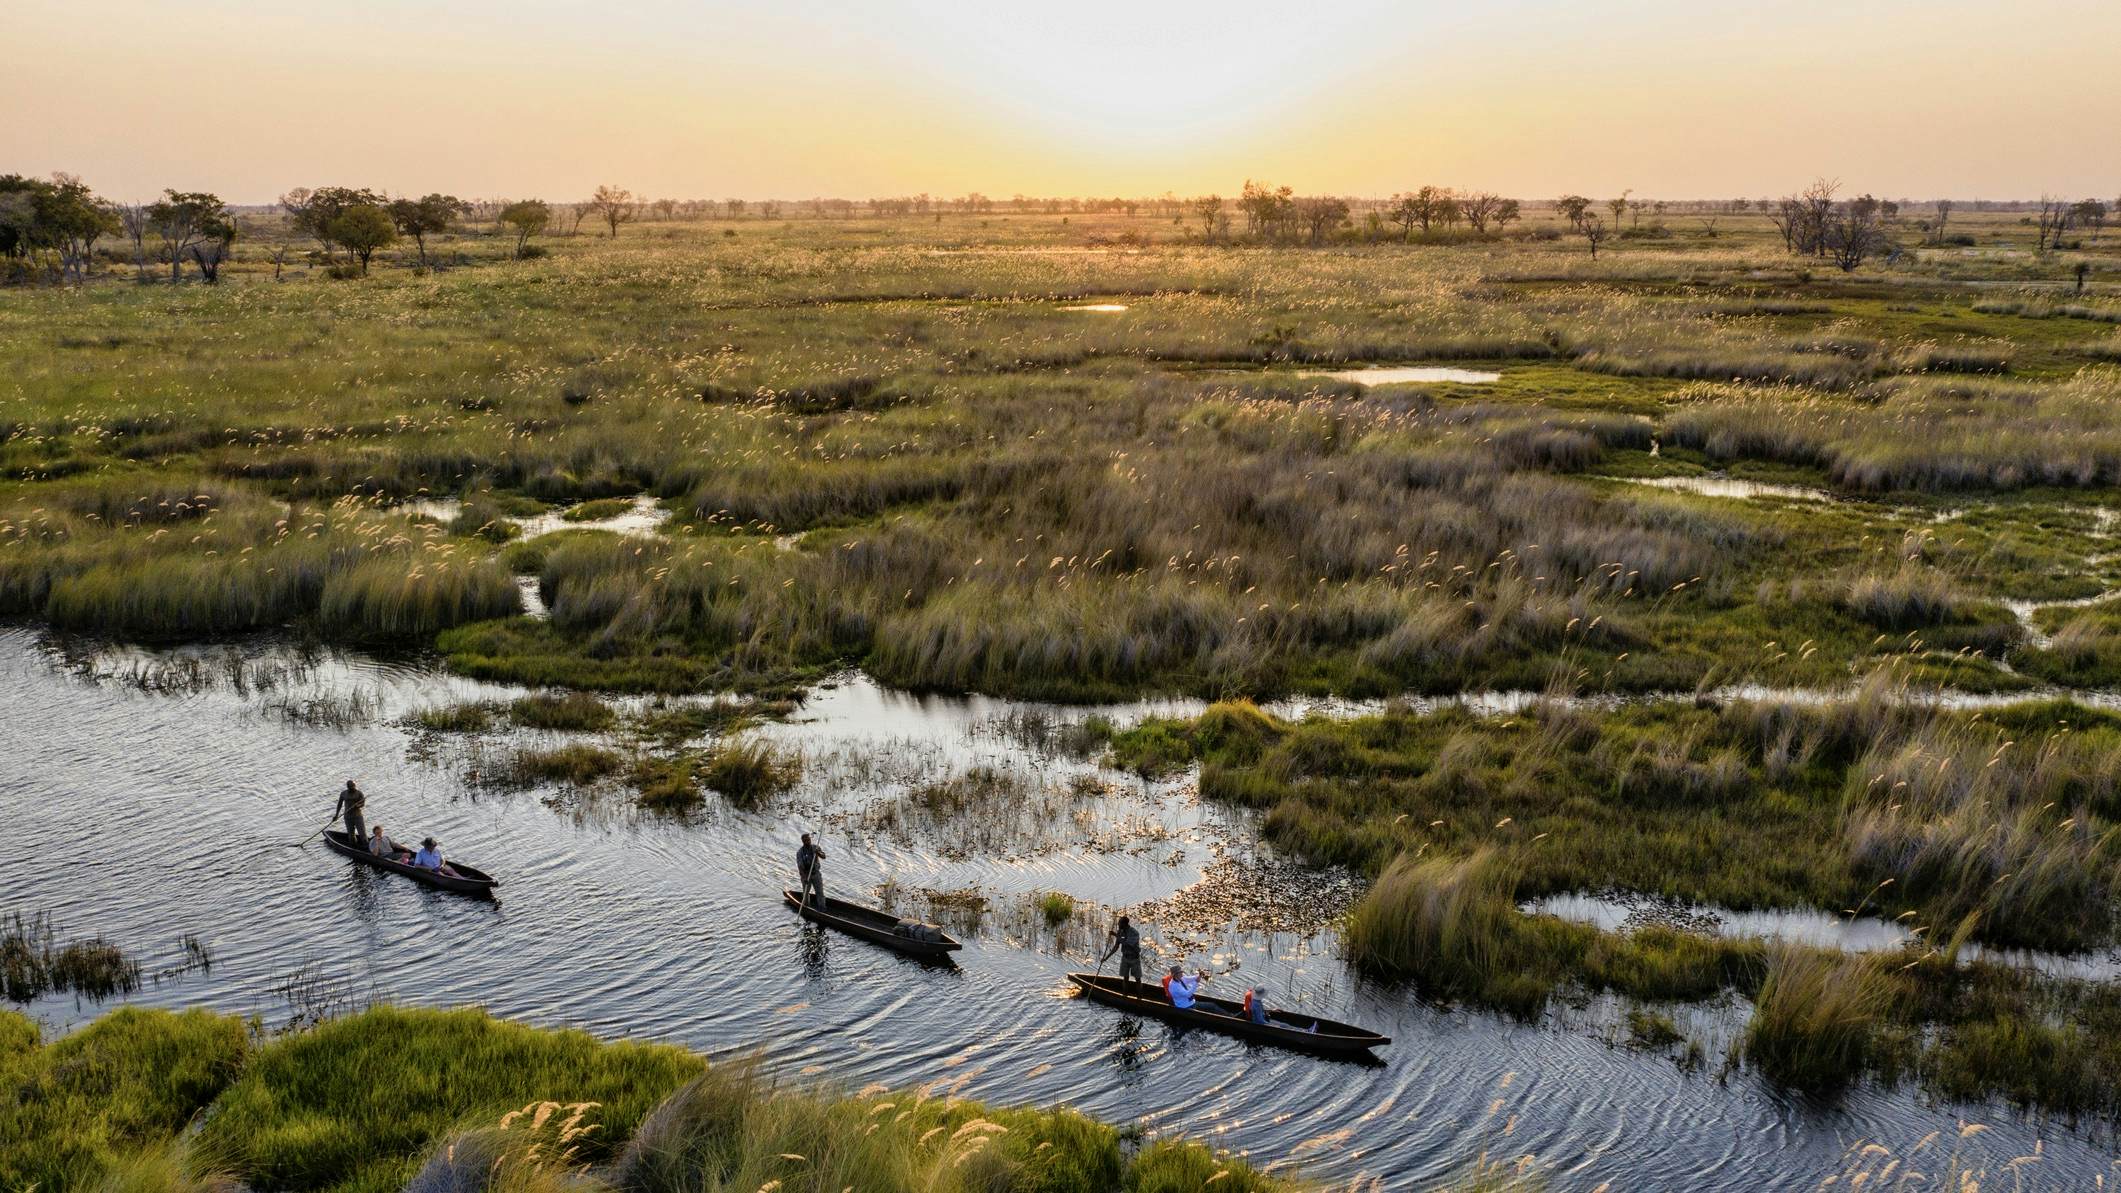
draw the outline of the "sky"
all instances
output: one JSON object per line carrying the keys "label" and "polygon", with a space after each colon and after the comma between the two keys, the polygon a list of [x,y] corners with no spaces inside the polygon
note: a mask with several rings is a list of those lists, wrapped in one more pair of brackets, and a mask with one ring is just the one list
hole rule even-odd
{"label": "sky", "polygon": [[1541,199],[1568,191],[1680,198],[1782,195],[1821,175],[1888,197],[2116,196],[2121,186],[2121,4],[2108,0],[1445,0],[1170,3],[1159,0],[356,0],[103,0],[0,0],[0,172],[73,172],[116,199],[203,188],[238,203],[266,202],[293,186],[356,185],[403,193],[569,200],[608,182],[647,197],[727,197],[1233,194],[1251,177],[1318,194],[1383,195],[1431,183]]}

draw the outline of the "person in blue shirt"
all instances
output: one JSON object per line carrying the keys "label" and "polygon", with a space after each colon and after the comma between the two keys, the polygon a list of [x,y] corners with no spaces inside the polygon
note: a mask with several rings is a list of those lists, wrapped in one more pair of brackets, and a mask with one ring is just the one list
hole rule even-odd
{"label": "person in blue shirt", "polygon": [[1246,991],[1244,1002],[1244,1014],[1252,1023],[1265,1024],[1268,1018],[1266,999],[1267,989],[1263,986],[1256,986]]}
{"label": "person in blue shirt", "polygon": [[1181,965],[1173,964],[1162,984],[1174,1007],[1181,1009],[1189,1009],[1193,1007],[1200,986],[1207,978],[1205,971],[1197,971],[1193,977],[1185,975]]}
{"label": "person in blue shirt", "polygon": [[421,847],[412,858],[411,865],[435,871],[446,876],[460,877],[443,859],[439,851],[439,843],[431,836],[423,839]]}

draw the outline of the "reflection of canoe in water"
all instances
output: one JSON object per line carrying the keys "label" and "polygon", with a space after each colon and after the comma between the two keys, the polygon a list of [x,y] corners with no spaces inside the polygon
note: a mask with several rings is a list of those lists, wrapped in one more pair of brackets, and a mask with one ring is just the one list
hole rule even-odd
{"label": "reflection of canoe in water", "polygon": [[453,858],[447,863],[456,873],[455,877],[372,854],[367,848],[352,842],[350,836],[342,830],[327,830],[323,835],[325,841],[334,851],[377,868],[400,874],[436,888],[470,894],[490,894],[499,882],[486,873]]}
{"label": "reflection of canoe in water", "polygon": [[784,901],[798,910],[807,919],[874,942],[911,956],[929,960],[950,960],[949,953],[961,948],[960,942],[938,931],[939,940],[929,940],[900,934],[897,930],[901,922],[898,917],[882,911],[827,896],[822,907],[805,903],[800,892],[783,890]]}
{"label": "reflection of canoe in water", "polygon": [[1176,1008],[1159,986],[1102,975],[1071,973],[1067,977],[1091,999],[1184,1026],[1197,1026],[1258,1042],[1275,1044],[1302,1051],[1338,1055],[1359,1054],[1391,1042],[1389,1038],[1343,1023],[1282,1011],[1270,1011],[1267,1024],[1254,1023],[1244,1015],[1241,1003],[1199,995],[1193,1008]]}

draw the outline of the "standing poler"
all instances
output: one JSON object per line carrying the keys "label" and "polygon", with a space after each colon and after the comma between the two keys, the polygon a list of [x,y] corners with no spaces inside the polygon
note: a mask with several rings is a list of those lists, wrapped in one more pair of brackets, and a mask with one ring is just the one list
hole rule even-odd
{"label": "standing poler", "polygon": [[1120,958],[1119,974],[1121,978],[1141,982],[1142,975],[1139,931],[1132,926],[1128,916],[1122,915],[1109,936],[1110,944],[1100,960],[1100,964],[1110,959],[1116,950]]}
{"label": "standing poler", "polygon": [[815,907],[821,910],[826,906],[822,879],[822,862],[826,856],[825,850],[812,842],[811,834],[803,832],[796,859],[805,905],[810,904],[813,893],[816,899]]}
{"label": "standing poler", "polygon": [[350,841],[357,846],[365,845],[368,837],[365,821],[365,795],[350,778],[338,797],[334,812],[335,817],[342,815]]}

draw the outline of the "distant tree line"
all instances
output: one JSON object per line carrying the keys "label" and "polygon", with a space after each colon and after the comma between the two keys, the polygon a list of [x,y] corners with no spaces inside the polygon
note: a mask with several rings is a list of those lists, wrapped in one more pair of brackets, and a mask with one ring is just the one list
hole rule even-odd
{"label": "distant tree line", "polygon": [[[812,218],[990,216],[998,212],[1165,217],[1202,243],[1323,244],[1339,241],[1449,241],[1501,237],[1525,216],[1522,202],[1492,192],[1425,185],[1382,200],[1296,194],[1292,188],[1247,180],[1234,202],[1217,195],[1091,198],[1013,196],[1003,203],[976,191],[948,199],[926,194],[858,200],[647,200],[620,186],[599,186],[588,199],[559,205],[540,200],[468,200],[440,192],[397,198],[372,189],[335,186],[290,189],[277,204],[293,234],[316,242],[311,258],[337,276],[365,276],[376,254],[404,241],[411,244],[417,269],[433,267],[432,242],[475,221],[488,234],[507,238],[518,259],[543,254],[534,238],[549,234],[578,235],[585,223],[614,239],[628,223],[684,218],[779,219],[792,208]],[[93,270],[99,244],[128,245],[137,277],[148,281],[154,264],[167,265],[170,281],[181,281],[189,267],[206,283],[216,282],[243,229],[237,214],[214,193],[167,191],[152,203],[118,204],[96,195],[80,178],[60,173],[46,179],[0,174],[0,281],[84,282]],[[1701,236],[1716,237],[1718,216],[1758,212],[1774,226],[1787,250],[1853,270],[1869,259],[1898,253],[1902,203],[1865,194],[1843,200],[1835,180],[1822,179],[1780,199],[1644,200],[1627,191],[1603,201],[1569,193],[1551,202],[1555,216],[1596,255],[1608,239],[1666,238],[1665,216],[1683,212],[1699,219]],[[2099,240],[2108,217],[2121,203],[2045,195],[2036,203],[1936,200],[1911,225],[1931,243],[1972,242],[1947,231],[1958,210],[2021,212],[2042,253],[2069,246],[2073,230]],[[276,280],[292,246],[275,238],[266,244]],[[1524,234],[1549,239],[1564,233],[1544,224]],[[1148,243],[1148,235],[1129,232],[1121,243]]]}

